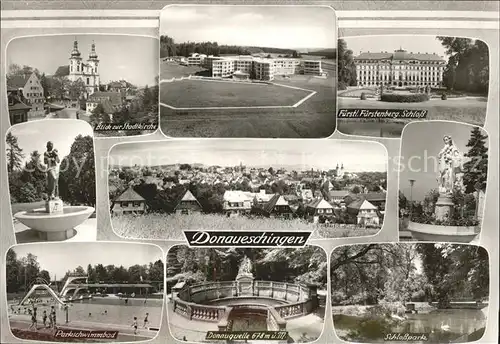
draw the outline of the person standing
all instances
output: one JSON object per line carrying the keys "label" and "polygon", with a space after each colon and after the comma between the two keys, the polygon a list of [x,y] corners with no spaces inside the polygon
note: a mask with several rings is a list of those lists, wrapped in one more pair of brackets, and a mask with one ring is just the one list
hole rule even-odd
{"label": "person standing", "polygon": [[138,334],[137,333],[138,328],[137,317],[132,318],[134,319],[133,322],[132,327],[134,327],[134,335]]}

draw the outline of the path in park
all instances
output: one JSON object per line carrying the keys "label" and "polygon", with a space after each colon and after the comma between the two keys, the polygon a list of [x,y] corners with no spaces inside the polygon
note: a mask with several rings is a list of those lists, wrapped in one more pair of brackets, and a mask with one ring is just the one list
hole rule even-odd
{"label": "path in park", "polygon": [[[111,324],[99,323],[83,321],[72,321],[70,327],[63,324],[58,325],[58,329],[88,330],[99,331],[119,331],[116,341],[120,342],[148,340],[154,338],[158,332],[139,328],[137,336],[133,334],[134,330],[131,326]],[[28,321],[29,316],[19,315],[11,315],[9,321],[10,327],[23,330],[27,330],[31,323],[29,319]],[[38,323],[39,332],[51,333],[49,329],[43,329],[41,323]]]}
{"label": "path in park", "polygon": [[[189,320],[174,312],[172,307],[172,303],[168,302],[167,306],[169,327],[174,338],[191,342],[205,342],[206,332],[209,331],[218,331],[217,323]],[[315,314],[309,314],[309,315],[289,320],[288,319],[286,329],[291,337],[296,341],[305,334],[307,338],[312,338],[311,341],[319,338],[323,330],[324,324],[324,320]]]}

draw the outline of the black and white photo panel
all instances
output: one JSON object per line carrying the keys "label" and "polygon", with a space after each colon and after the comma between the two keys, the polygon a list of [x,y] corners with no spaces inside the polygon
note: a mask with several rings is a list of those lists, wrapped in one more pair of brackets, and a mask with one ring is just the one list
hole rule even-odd
{"label": "black and white photo panel", "polygon": [[153,133],[158,127],[158,41],[155,37],[127,35],[93,34],[58,34],[22,37],[11,40],[7,47],[6,58],[7,68],[6,77],[9,115],[11,125],[19,123],[43,119],[79,119],[90,123],[94,129],[96,136],[126,136]]}
{"label": "black and white photo panel", "polygon": [[218,140],[180,140],[150,141],[118,144],[112,147],[109,154],[108,186],[112,226],[115,232],[121,237],[130,238],[183,240],[183,230],[237,230],[241,231],[276,230],[312,231],[312,237],[319,238],[349,237],[375,235],[382,228],[385,211],[387,180],[387,150],[381,143],[367,141],[337,140],[280,140],[222,139]]}
{"label": "black and white photo panel", "polygon": [[50,121],[37,121],[17,124],[9,129],[5,137],[6,143],[6,161],[12,219],[17,243],[48,241],[95,241],[97,236],[96,201],[96,186],[93,130],[89,124],[82,120],[54,119]]}
{"label": "black and white photo panel", "polygon": [[233,137],[276,138],[322,138],[330,136],[335,130],[336,124],[336,50],[337,40],[335,11],[329,6],[299,5],[197,5],[185,4],[165,6],[160,15],[160,122],[162,133],[174,137]]}
{"label": "black and white photo panel", "polygon": [[381,343],[385,342],[400,343],[451,343],[480,342],[484,334],[489,313],[489,286],[490,272],[488,251],[482,247],[466,244],[434,243],[419,243],[380,243],[347,245],[336,247],[332,253],[330,269],[331,299],[334,330],[338,338],[344,341],[358,343]]}
{"label": "black and white photo panel", "polygon": [[175,339],[190,342],[226,341],[232,335],[234,343],[242,343],[273,338],[263,342],[290,343],[307,343],[316,341],[323,333],[327,288],[327,253],[319,246],[307,245],[301,248],[272,248],[268,249],[250,248],[193,248],[183,245],[172,246],[167,254],[167,309],[170,332]]}
{"label": "black and white photo panel", "polygon": [[157,245],[109,242],[67,242],[65,243],[39,243],[15,245],[6,252],[6,283],[8,322],[12,334],[17,338],[37,343],[44,342],[123,342],[144,341],[156,338],[161,327],[164,303],[164,253]]}
{"label": "black and white photo panel", "polygon": [[401,159],[399,169],[399,240],[409,240],[477,243],[481,232],[487,188],[489,141],[487,132],[482,128],[457,122],[437,121],[410,123],[405,127],[402,137]]}
{"label": "black and white photo panel", "polygon": [[338,130],[343,134],[395,138],[399,138],[405,125],[412,122],[427,120],[449,120],[481,126],[485,124],[489,85],[489,49],[487,44],[480,40],[462,37],[420,35],[386,35],[370,36],[342,37],[338,42],[339,62],[338,86]]}

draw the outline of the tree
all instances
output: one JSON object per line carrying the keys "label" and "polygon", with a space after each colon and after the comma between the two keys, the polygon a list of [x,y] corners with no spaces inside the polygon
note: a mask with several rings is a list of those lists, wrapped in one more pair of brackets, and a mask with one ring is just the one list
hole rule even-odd
{"label": "tree", "polygon": [[66,95],[68,87],[68,86],[70,82],[66,77],[60,77],[54,76],[47,80],[48,88],[48,90],[46,96],[46,98],[49,94],[51,97],[59,98],[58,99],[62,98]]}
{"label": "tree", "polygon": [[109,123],[111,120],[109,115],[105,110],[103,106],[99,103],[94,109],[89,117],[89,119],[90,123],[94,126],[100,123]]}
{"label": "tree", "polygon": [[40,77],[40,83],[42,87],[43,91],[43,94],[46,99],[48,97],[50,93],[49,92],[50,89],[49,82],[44,72]]}
{"label": "tree", "polygon": [[449,57],[448,62],[443,75],[444,82],[447,87],[452,90],[476,92],[487,94],[489,85],[489,54],[487,45],[483,41],[456,37],[436,37],[446,49],[446,53]]}
{"label": "tree", "polygon": [[78,135],[71,146],[70,153],[61,161],[61,170],[59,179],[60,197],[71,204],[84,204],[90,206],[95,206],[96,199],[95,180],[95,163],[93,141],[92,136],[86,136]]}
{"label": "tree", "polygon": [[352,86],[356,85],[356,68],[354,60],[353,51],[347,48],[347,43],[342,39],[338,39],[337,58],[337,64],[338,78],[339,86],[342,85],[341,89],[347,86]]}
{"label": "tree", "polygon": [[470,150],[464,155],[470,159],[463,166],[464,170],[463,181],[466,193],[471,193],[475,191],[476,187],[482,190],[486,190],[488,161],[488,148],[485,146],[488,138],[479,127],[474,127],[471,132],[471,135],[466,146]]}
{"label": "tree", "polygon": [[12,293],[18,291],[21,285],[20,281],[21,275],[21,268],[20,263],[17,259],[17,253],[12,249],[8,249],[6,256],[6,284],[7,292]]}
{"label": "tree", "polygon": [[35,190],[35,195],[36,200],[41,200],[46,190],[46,172],[44,168],[41,163],[41,157],[38,151],[34,150],[30,156],[30,161],[26,162],[25,167],[22,172],[20,178],[23,183],[29,184],[33,186]]}
{"label": "tree", "polygon": [[66,91],[68,95],[71,99],[79,99],[84,96],[86,92],[86,88],[85,84],[81,78],[77,80],[72,82],[68,82],[66,86]]}
{"label": "tree", "polygon": [[51,281],[50,274],[47,270],[41,270],[39,273],[38,277],[43,279],[44,280],[48,283],[52,282]]}
{"label": "tree", "polygon": [[9,131],[7,134],[6,138],[7,150],[6,148],[7,158],[7,168],[9,173],[21,168],[22,164],[22,160],[24,156],[22,148],[19,147],[18,142],[18,138]]}

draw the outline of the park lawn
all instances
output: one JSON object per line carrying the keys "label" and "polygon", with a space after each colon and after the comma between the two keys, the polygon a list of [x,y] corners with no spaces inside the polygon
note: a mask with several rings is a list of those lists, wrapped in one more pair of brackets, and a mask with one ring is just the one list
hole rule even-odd
{"label": "park lawn", "polygon": [[325,229],[321,226],[299,219],[285,220],[270,218],[227,217],[223,215],[213,214],[193,214],[189,215],[167,214],[158,214],[152,213],[138,216],[130,215],[112,216],[112,225],[115,232],[120,236],[130,238],[180,240],[184,239],[183,230],[223,230],[246,231],[278,230],[287,231],[304,231],[313,232],[310,239],[318,239],[322,237],[318,235],[325,234],[325,237],[337,237],[360,236],[375,234],[379,230],[329,228]]}
{"label": "park lawn", "polygon": [[[483,98],[464,98],[449,100],[434,99],[426,102],[418,103],[398,103],[384,102],[376,100],[365,100],[345,98],[340,97],[338,101],[339,103],[339,109],[401,109],[424,110],[428,110],[426,120],[444,120],[455,121],[474,125],[483,126],[485,122],[487,103]],[[376,120],[339,118],[337,123],[339,131],[345,134],[396,138],[400,137],[404,126],[409,123],[422,120],[416,119],[392,119]]]}
{"label": "park lawn", "polygon": [[335,131],[336,123],[336,98],[334,92],[333,79],[305,78],[301,79],[293,77],[295,79],[276,79],[277,83],[300,87],[316,91],[317,93],[296,108],[264,108],[230,109],[175,110],[160,106],[160,124],[164,134],[174,137],[240,137],[263,138],[323,138],[328,137]]}
{"label": "park lawn", "polygon": [[225,82],[204,80],[182,80],[180,81],[168,82],[160,84],[160,102],[179,108],[202,107],[237,107],[270,106],[292,106],[303,98],[310,94],[311,92],[303,90],[289,88],[271,84],[251,83],[242,83],[226,81]]}

